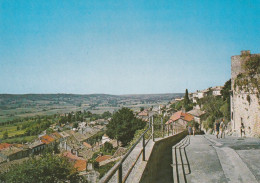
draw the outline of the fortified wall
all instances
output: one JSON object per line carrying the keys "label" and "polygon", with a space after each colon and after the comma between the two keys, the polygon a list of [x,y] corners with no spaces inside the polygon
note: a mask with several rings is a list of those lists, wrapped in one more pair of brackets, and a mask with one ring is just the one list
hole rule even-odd
{"label": "fortified wall", "polygon": [[[246,82],[244,83],[245,87],[240,87],[236,85],[236,81],[241,73],[245,73],[246,71],[244,66],[246,61],[253,56],[260,56],[260,54],[250,54],[250,51],[241,51],[241,55],[231,56],[231,87],[232,91],[231,96],[231,122],[232,130],[234,135],[239,136],[240,132],[241,123],[243,123],[245,127],[245,132],[246,136],[255,137],[260,137],[260,110],[259,99],[257,95],[258,90],[255,88],[252,89],[252,86]],[[259,73],[254,77],[257,83],[259,88]],[[249,82],[250,84],[250,78],[248,78]],[[249,90],[244,88],[250,88]],[[258,65],[259,67],[259,62]]]}

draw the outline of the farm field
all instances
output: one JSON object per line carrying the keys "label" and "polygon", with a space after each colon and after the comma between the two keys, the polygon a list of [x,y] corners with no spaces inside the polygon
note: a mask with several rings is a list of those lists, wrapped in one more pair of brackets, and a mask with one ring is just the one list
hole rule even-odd
{"label": "farm field", "polygon": [[129,95],[117,95],[95,94],[84,95],[64,94],[28,94],[22,95],[0,94],[0,123],[22,118],[35,116],[40,115],[47,115],[60,114],[67,113],[73,111],[85,110],[89,111],[93,113],[100,114],[106,111],[112,112],[121,108],[122,107],[128,107],[134,110],[139,110],[140,107],[145,107],[156,106],[160,104],[165,104],[175,98],[179,98],[185,95],[181,93],[173,93],[171,94],[151,94]]}

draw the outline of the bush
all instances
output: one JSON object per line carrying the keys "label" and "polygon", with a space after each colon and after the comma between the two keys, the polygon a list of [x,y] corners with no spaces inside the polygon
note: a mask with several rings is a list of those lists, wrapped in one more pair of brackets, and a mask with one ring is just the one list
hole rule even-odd
{"label": "bush", "polygon": [[73,166],[66,158],[57,156],[53,156],[52,154],[47,154],[44,156],[42,156],[38,158],[31,158],[21,164],[11,166],[11,167],[8,172],[0,175],[0,180],[4,182],[18,182],[22,183],[31,182],[51,182],[55,183],[62,182],[79,182],[79,178],[80,179],[76,170]]}
{"label": "bush", "polygon": [[103,148],[104,152],[111,153],[113,149],[113,145],[111,143],[107,142],[106,143],[105,141],[104,146]]}

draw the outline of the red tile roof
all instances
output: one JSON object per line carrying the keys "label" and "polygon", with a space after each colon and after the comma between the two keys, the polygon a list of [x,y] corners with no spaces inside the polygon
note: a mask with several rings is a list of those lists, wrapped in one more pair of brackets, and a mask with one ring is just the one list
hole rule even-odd
{"label": "red tile roof", "polygon": [[87,162],[86,160],[76,160],[74,166],[77,170],[78,171],[85,171],[86,170]]}
{"label": "red tile roof", "polygon": [[190,120],[191,122],[194,118],[191,114],[185,113],[181,112],[183,111],[177,111],[179,112],[175,112],[166,123],[167,124],[171,123],[179,119],[182,119],[189,122]]}
{"label": "red tile roof", "polygon": [[188,121],[192,121],[194,118],[191,114],[185,113],[184,114],[184,120],[190,122]]}
{"label": "red tile roof", "polygon": [[78,160],[83,160],[83,159],[77,156],[72,154],[71,152],[67,151],[63,153],[63,156],[69,158],[69,159]]}
{"label": "red tile roof", "polygon": [[12,146],[12,144],[4,143],[0,143],[0,150],[7,148],[11,146]]}
{"label": "red tile roof", "polygon": [[53,134],[52,132],[52,136],[57,139],[63,138],[62,137],[58,132],[54,132]]}
{"label": "red tile roof", "polygon": [[141,112],[137,115],[140,116],[148,116],[148,112],[145,110]]}
{"label": "red tile roof", "polygon": [[86,169],[87,164],[87,160],[83,160],[85,159],[79,157],[75,155],[74,155],[68,151],[67,151],[62,154],[62,155],[67,158],[72,162],[74,163],[74,167],[78,170],[76,171],[85,171]]}
{"label": "red tile roof", "polygon": [[182,114],[182,111],[177,111],[179,112],[175,112],[170,118],[170,120],[175,121],[181,118]]}
{"label": "red tile roof", "polygon": [[92,146],[86,142],[83,142],[83,145],[88,148],[92,148]]}
{"label": "red tile roof", "polygon": [[52,137],[48,135],[43,135],[45,136],[40,137],[42,143],[49,144],[53,142],[54,141],[56,140]]}
{"label": "red tile roof", "polygon": [[67,158],[73,163],[74,163],[74,166],[79,172],[84,171],[86,170],[87,164],[87,160],[84,160],[84,159],[72,154],[71,152],[67,151],[62,154],[62,155]]}
{"label": "red tile roof", "polygon": [[96,159],[97,162],[101,162],[111,158],[113,157],[109,155],[105,155],[103,156],[98,156]]}

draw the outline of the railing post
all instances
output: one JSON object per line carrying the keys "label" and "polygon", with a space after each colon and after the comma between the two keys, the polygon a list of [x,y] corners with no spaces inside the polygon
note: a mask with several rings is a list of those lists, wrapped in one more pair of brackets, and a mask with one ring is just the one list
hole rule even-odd
{"label": "railing post", "polygon": [[172,122],[172,136],[174,134],[173,129],[174,131],[174,122]]}
{"label": "railing post", "polygon": [[169,124],[167,125],[168,129],[168,137],[169,135]]}
{"label": "railing post", "polygon": [[118,182],[117,180],[118,183],[122,183],[122,163],[119,167],[118,172]]}
{"label": "railing post", "polygon": [[163,120],[161,116],[161,126],[162,136],[163,138]]}
{"label": "railing post", "polygon": [[145,161],[145,135],[143,135],[143,161]]}
{"label": "railing post", "polygon": [[152,139],[154,143],[154,126],[153,115],[152,117]]}

